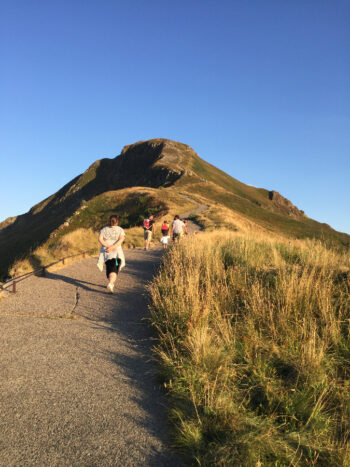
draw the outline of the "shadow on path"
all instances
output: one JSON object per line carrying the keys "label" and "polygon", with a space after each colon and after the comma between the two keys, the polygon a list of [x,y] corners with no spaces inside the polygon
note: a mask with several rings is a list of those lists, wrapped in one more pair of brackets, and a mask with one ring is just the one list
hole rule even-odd
{"label": "shadow on path", "polygon": [[[118,276],[117,285],[117,293],[112,295],[101,289],[106,289],[100,282],[105,282],[105,275],[98,271],[95,262],[86,262],[80,278],[70,277],[64,274],[52,273],[47,273],[47,280],[63,281],[83,290],[76,313],[79,317],[83,317],[95,331],[104,331],[114,334],[120,345],[117,346],[118,351],[110,351],[93,348],[87,350],[91,358],[95,358],[98,351],[98,357],[116,364],[116,372],[112,377],[117,380],[122,379],[128,381],[130,385],[129,399],[139,407],[140,411],[135,413],[125,412],[122,416],[131,423],[143,428],[166,447],[170,445],[169,434],[169,428],[166,421],[166,404],[165,397],[157,377],[157,367],[152,358],[152,350],[155,340],[148,318],[148,298],[145,286],[152,278],[159,268],[163,250],[153,250],[149,252],[135,251],[130,254],[126,251],[127,265]],[[154,466],[178,466],[182,465],[178,458],[166,448],[158,451],[153,446],[145,465]],[[130,458],[127,462],[137,465],[137,461]],[[69,275],[76,276],[77,272]],[[132,448],[129,455],[132,456]],[[100,297],[97,299],[95,293]]]}
{"label": "shadow on path", "polygon": [[[80,279],[69,277],[62,274],[58,274],[53,272],[49,272],[47,271],[45,275],[45,279],[56,280],[61,281],[83,289],[88,291],[106,294],[108,293],[104,290],[105,291],[96,290],[96,288],[101,289],[105,289],[105,286],[95,283],[87,281]],[[93,286],[94,287],[89,287],[89,285]]]}

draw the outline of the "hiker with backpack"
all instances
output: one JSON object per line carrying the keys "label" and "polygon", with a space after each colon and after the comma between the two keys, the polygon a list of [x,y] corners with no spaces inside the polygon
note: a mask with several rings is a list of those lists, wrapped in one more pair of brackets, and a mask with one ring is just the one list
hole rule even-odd
{"label": "hiker with backpack", "polygon": [[144,219],[143,223],[144,235],[144,248],[145,250],[149,250],[150,245],[152,238],[153,233],[154,235],[154,217],[155,216],[151,215],[149,217]]}
{"label": "hiker with backpack", "polygon": [[100,254],[98,260],[97,265],[102,273],[104,264],[106,268],[106,275],[108,280],[107,291],[113,294],[114,290],[114,286],[119,272],[125,265],[125,257],[122,248],[122,244],[125,238],[125,231],[120,227],[118,225],[119,220],[117,215],[111,215],[109,219],[109,225],[105,227],[100,231],[98,240],[101,245]]}

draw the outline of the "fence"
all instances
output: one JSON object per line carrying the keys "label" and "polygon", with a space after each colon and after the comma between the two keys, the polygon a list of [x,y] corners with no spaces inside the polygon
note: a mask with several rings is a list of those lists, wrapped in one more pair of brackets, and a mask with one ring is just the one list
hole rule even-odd
{"label": "fence", "polygon": [[[22,281],[33,275],[41,274],[41,276],[45,277],[47,269],[57,264],[61,263],[64,265],[66,260],[76,257],[81,256],[86,259],[86,255],[95,252],[95,250],[89,250],[73,255],[67,256],[56,261],[50,264],[45,266],[41,266],[41,267],[29,272],[19,276],[12,278],[8,280],[4,283],[0,285],[0,292],[5,291],[11,293],[16,293],[17,288],[17,284]],[[8,290],[11,289],[13,290]]]}

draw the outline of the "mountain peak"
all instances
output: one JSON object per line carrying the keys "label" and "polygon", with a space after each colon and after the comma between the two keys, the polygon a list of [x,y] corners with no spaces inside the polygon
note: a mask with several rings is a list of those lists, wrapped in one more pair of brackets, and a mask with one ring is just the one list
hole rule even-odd
{"label": "mountain peak", "polygon": [[153,164],[167,166],[168,168],[182,171],[189,167],[191,158],[199,158],[195,151],[188,145],[173,140],[162,138],[157,138],[148,140],[136,142],[132,144],[123,147],[120,157],[130,159],[134,162],[140,162],[140,160]]}
{"label": "mountain peak", "polygon": [[[237,229],[236,221],[257,229],[263,229],[294,237],[312,237],[328,239],[341,245],[349,245],[350,237],[308,218],[288,200],[277,192],[250,186],[243,183],[200,158],[194,150],[186,144],[164,138],[156,138],[137,142],[123,147],[120,155],[113,159],[103,158],[94,163],[84,172],[65,185],[56,193],[32,207],[28,213],[7,220],[0,224],[0,256],[2,260],[0,275],[4,275],[12,263],[19,257],[26,257],[30,251],[48,241],[57,242],[59,237],[75,228],[85,228],[99,229],[112,212],[118,212],[125,220],[124,227],[138,225],[138,219],[148,209],[152,209],[156,212],[183,212],[184,200],[192,200],[193,205],[200,203],[208,206],[207,218],[212,224]],[[73,218],[74,222],[66,221]]]}
{"label": "mountain peak", "polygon": [[180,150],[190,150],[194,152],[191,147],[183,143],[165,138],[153,138],[153,139],[137,141],[137,142],[124,146],[122,150],[121,155],[129,151],[138,150],[157,150],[167,148],[177,148]]}

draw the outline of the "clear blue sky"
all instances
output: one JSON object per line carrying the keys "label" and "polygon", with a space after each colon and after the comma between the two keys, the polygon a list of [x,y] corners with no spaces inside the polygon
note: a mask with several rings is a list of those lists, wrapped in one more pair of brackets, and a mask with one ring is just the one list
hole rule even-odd
{"label": "clear blue sky", "polygon": [[98,158],[116,156],[124,145],[143,139],[165,137],[189,144],[205,159],[245,183],[279,191],[311,217],[331,225],[338,230],[350,232],[350,2],[346,0],[176,0],[1,0],[0,5],[0,159],[0,219],[26,212],[33,205],[57,190]]}

